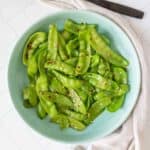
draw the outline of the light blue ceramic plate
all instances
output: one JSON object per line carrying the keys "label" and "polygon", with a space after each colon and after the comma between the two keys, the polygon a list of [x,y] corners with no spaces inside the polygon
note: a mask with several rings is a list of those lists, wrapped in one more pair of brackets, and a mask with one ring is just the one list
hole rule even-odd
{"label": "light blue ceramic plate", "polygon": [[[139,91],[141,78],[140,67],[137,55],[136,50],[131,41],[124,31],[116,24],[111,20],[101,15],[90,12],[84,11],[64,11],[44,18],[40,20],[30,27],[26,32],[22,34],[22,37],[18,41],[13,50],[9,65],[8,74],[8,79],[9,89],[11,94],[12,100],[16,108],[20,115],[30,127],[34,129],[44,136],[60,141],[70,143],[81,142],[85,142],[100,138],[105,136],[111,133],[121,125],[127,118],[131,112],[138,98]],[[120,110],[115,113],[111,113],[106,111],[95,120],[87,129],[82,132],[79,132],[72,129],[67,129],[61,131],[57,124],[50,123],[49,118],[42,121],[38,118],[35,109],[28,109],[24,108],[22,103],[23,99],[22,94],[22,90],[28,83],[25,66],[22,63],[22,54],[24,45],[26,40],[27,40],[28,36],[37,31],[48,31],[49,24],[54,23],[61,29],[63,28],[64,21],[69,18],[70,18],[78,22],[84,22],[92,24],[97,24],[101,32],[105,34],[110,38],[112,43],[112,47],[116,50],[122,55],[129,60],[130,64],[128,68],[129,82],[130,86],[130,90],[127,95],[124,105]]]}

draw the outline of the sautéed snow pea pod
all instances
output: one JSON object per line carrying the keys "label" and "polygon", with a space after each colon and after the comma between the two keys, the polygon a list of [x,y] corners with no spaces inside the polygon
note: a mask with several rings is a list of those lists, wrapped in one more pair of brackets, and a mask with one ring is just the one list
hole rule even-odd
{"label": "saut\u00e9ed snow pea pod", "polygon": [[108,111],[112,113],[122,108],[125,101],[125,97],[130,88],[128,82],[128,60],[112,49],[111,44],[111,40],[104,34],[98,32],[96,24],[78,23],[68,18],[64,23],[64,28],[60,31],[56,24],[51,24],[46,32],[42,31],[33,33],[27,40],[24,47],[22,60],[27,69],[27,75],[29,79],[29,83],[23,90],[23,105],[27,108],[31,109],[34,107],[37,111],[37,116],[42,119],[49,117],[50,121],[59,125],[61,129],[68,128],[72,128],[79,131],[85,130],[96,118],[102,114],[104,110]]}

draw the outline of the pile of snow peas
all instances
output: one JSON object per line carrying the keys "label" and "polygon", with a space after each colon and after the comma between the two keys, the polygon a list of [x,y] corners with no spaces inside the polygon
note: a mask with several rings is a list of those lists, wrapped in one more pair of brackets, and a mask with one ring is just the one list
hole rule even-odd
{"label": "pile of snow peas", "polygon": [[111,40],[103,34],[98,32],[96,24],[78,23],[70,19],[67,19],[64,24],[64,29],[60,31],[57,28],[56,24],[50,24],[48,33],[44,32],[35,32],[28,38],[23,51],[23,63],[27,68],[27,73],[29,80],[29,84],[23,90],[23,105],[27,108],[36,108],[38,116],[42,119],[49,117],[51,122],[59,124],[62,129],[70,127],[79,131],[83,130],[90,124],[105,110],[111,112],[115,112],[122,107],[125,99],[125,96],[129,89],[127,71],[128,61],[122,56],[111,48]]}

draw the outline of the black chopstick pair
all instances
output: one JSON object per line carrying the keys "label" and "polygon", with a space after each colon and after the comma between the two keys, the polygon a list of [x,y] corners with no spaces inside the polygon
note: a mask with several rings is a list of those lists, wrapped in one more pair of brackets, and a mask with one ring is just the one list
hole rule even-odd
{"label": "black chopstick pair", "polygon": [[144,12],[130,7],[119,4],[105,0],[86,0],[88,1],[96,4],[108,9],[119,13],[122,14],[133,17],[141,19],[144,17]]}

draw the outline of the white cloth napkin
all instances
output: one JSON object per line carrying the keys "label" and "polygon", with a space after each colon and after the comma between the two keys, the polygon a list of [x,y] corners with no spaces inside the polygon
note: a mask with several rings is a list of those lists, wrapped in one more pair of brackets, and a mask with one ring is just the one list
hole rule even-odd
{"label": "white cloth napkin", "polygon": [[74,150],[125,150],[150,150],[150,141],[149,143],[150,135],[150,111],[149,107],[150,105],[150,101],[148,95],[148,93],[150,89],[150,84],[148,76],[148,71],[149,73],[150,69],[148,66],[148,55],[150,55],[150,52],[143,50],[143,49],[139,41],[138,37],[133,30],[132,28],[131,30],[131,25],[120,15],[103,8],[82,0],[39,0],[41,1],[48,5],[61,8],[68,9],[81,9],[90,10],[95,12],[104,14],[108,16],[118,23],[126,31],[131,38],[133,42],[137,48],[137,52],[140,60],[142,73],[142,80],[141,91],[138,102],[134,110],[126,122],[120,128],[110,135],[108,136],[93,142],[87,146],[88,145],[77,145],[73,146]]}

